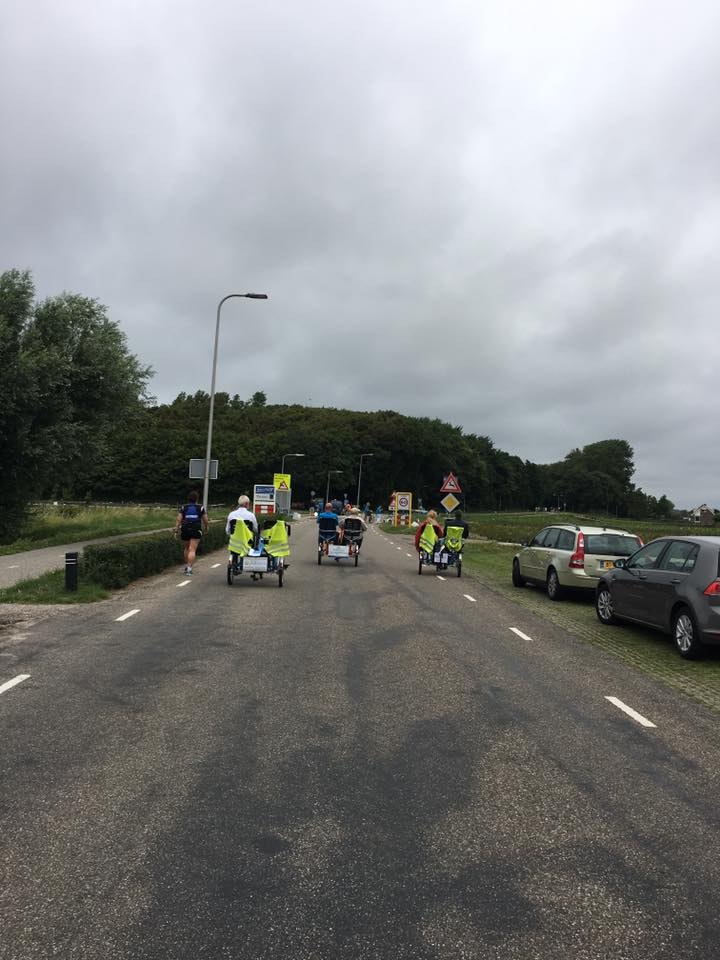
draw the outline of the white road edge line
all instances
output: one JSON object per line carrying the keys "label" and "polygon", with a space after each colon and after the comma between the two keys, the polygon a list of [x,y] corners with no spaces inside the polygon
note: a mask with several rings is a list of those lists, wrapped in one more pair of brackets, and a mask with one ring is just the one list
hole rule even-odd
{"label": "white road edge line", "polygon": [[617,698],[612,696],[605,696],[606,701],[607,700],[638,722],[642,726],[655,729],[656,725],[644,717],[633,709]]}
{"label": "white road edge line", "polygon": [[21,674],[10,680],[1,685],[0,686],[0,694],[1,694],[10,689],[29,678],[31,676],[26,674]]}
{"label": "white road edge line", "polygon": [[467,594],[462,595],[471,602],[477,602],[475,598]]}
{"label": "white road edge line", "polygon": [[185,580],[175,585],[178,587],[183,587],[187,585],[192,581],[189,580]]}
{"label": "white road edge line", "polygon": [[510,631],[514,633],[519,637],[524,640],[528,641],[533,642],[533,638],[532,638],[517,628],[513,627],[509,627]]}
{"label": "white road edge line", "polygon": [[216,563],[211,566],[211,569],[215,569],[221,566],[221,563]]}
{"label": "white road edge line", "polygon": [[117,618],[116,618],[115,622],[122,622],[126,620],[140,612],[140,608],[137,608],[132,610]]}
{"label": "white road edge line", "polygon": [[438,575],[437,574],[436,579],[440,580],[444,582],[446,581],[446,578],[442,576]]}

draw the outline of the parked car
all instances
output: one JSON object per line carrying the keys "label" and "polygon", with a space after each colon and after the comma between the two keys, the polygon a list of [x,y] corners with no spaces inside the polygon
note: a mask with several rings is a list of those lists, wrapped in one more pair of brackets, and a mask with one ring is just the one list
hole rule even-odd
{"label": "parked car", "polygon": [[688,660],[701,655],[704,645],[720,643],[720,539],[706,536],[665,536],[652,541],[627,559],[617,560],[613,568],[601,575],[596,592],[596,613],[602,624],[612,624],[619,620],[636,622],[670,634],[680,655]]}
{"label": "parked car", "polygon": [[642,544],[641,538],[626,530],[612,528],[566,524],[554,524],[543,529],[514,556],[512,566],[512,581],[515,587],[522,587],[527,583],[544,585],[551,600],[560,600],[567,588],[595,589],[602,573],[611,567],[618,558],[631,556]]}

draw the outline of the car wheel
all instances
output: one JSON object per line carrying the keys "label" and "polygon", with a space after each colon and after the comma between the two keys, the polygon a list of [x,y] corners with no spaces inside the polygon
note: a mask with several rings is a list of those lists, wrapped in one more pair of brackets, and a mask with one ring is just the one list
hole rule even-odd
{"label": "car wheel", "polygon": [[701,655],[703,646],[698,636],[698,632],[694,617],[688,608],[683,607],[674,614],[672,626],[672,634],[676,648],[681,657],[688,659],[695,659]]}
{"label": "car wheel", "polygon": [[526,582],[525,578],[521,576],[519,561],[514,558],[512,566],[512,580],[513,586],[520,588],[525,586]]}
{"label": "car wheel", "polygon": [[551,600],[556,601],[563,599],[564,591],[560,583],[556,570],[551,567],[548,571],[547,575],[546,586],[547,595]]}
{"label": "car wheel", "polygon": [[610,589],[606,584],[602,584],[599,588],[596,594],[596,614],[601,623],[607,625],[611,625],[617,622],[614,612],[614,607],[612,595]]}

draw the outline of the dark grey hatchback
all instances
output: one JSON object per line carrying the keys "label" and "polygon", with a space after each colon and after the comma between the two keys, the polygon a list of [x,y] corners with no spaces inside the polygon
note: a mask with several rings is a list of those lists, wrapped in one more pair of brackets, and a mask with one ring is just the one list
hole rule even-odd
{"label": "dark grey hatchback", "polygon": [[601,576],[596,589],[596,612],[600,621],[608,625],[620,620],[632,621],[653,627],[671,635],[681,656],[690,659],[701,655],[704,644],[720,644],[720,538],[697,536],[669,537],[655,539],[627,558],[619,558],[613,567]]}

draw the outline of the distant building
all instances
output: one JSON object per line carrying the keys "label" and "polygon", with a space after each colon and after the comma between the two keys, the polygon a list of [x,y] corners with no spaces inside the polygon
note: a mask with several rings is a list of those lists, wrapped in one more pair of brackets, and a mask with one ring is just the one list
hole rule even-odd
{"label": "distant building", "polygon": [[690,512],[690,518],[691,522],[699,524],[703,526],[710,526],[714,524],[715,520],[714,511],[705,504],[704,503]]}

